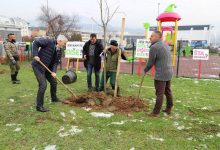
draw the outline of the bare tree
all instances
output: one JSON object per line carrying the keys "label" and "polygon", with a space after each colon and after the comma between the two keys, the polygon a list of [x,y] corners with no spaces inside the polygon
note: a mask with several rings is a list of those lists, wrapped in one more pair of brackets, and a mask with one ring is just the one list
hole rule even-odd
{"label": "bare tree", "polygon": [[100,14],[101,24],[93,18],[92,19],[95,23],[103,29],[104,41],[104,45],[106,49],[107,43],[107,28],[109,23],[113,17],[117,12],[119,8],[119,6],[116,6],[112,11],[108,3],[107,4],[107,0],[97,0],[99,6]]}
{"label": "bare tree", "polygon": [[51,36],[56,38],[59,34],[63,34],[69,37],[73,34],[74,34],[75,30],[79,28],[78,25],[78,16],[76,15],[68,16],[70,15],[61,14],[51,8],[46,7],[48,6],[42,5],[41,8],[41,13],[38,18],[40,20],[43,25],[47,27],[47,31],[46,31],[48,36]]}
{"label": "bare tree", "polygon": [[[107,45],[107,28],[109,23],[113,17],[117,12],[119,8],[119,6],[117,6],[112,10],[114,11],[110,10],[110,7],[108,3],[107,4],[107,0],[97,0],[97,1],[99,5],[100,14],[101,24],[97,22],[93,17],[92,20],[103,29],[104,41],[104,48],[105,46],[104,55],[104,63],[105,65],[106,63],[106,58],[105,60]],[[103,69],[104,75],[104,89],[105,93],[107,93],[106,90],[106,66],[104,65],[104,71]]]}

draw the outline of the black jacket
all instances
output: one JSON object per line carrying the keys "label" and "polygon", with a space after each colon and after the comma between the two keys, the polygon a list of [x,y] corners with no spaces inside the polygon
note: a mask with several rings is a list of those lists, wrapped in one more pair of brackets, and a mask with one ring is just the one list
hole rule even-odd
{"label": "black jacket", "polygon": [[[42,39],[35,40],[33,43],[33,57],[38,56],[43,63],[53,72],[56,72],[59,61],[59,60],[56,49],[56,41],[51,39],[47,39],[41,38]],[[33,59],[32,66],[33,66],[38,68],[41,72],[45,72],[46,70],[43,66],[34,60]]]}
{"label": "black jacket", "polygon": [[[101,67],[101,59],[100,55],[103,51],[103,49],[104,49],[102,44],[101,43],[97,41],[95,44],[94,59],[94,67],[95,71],[99,71]],[[87,41],[83,47],[83,59],[86,54],[86,59],[84,61],[84,65],[86,69],[87,67],[87,66],[89,58],[89,47],[91,43],[89,40],[88,43]]]}

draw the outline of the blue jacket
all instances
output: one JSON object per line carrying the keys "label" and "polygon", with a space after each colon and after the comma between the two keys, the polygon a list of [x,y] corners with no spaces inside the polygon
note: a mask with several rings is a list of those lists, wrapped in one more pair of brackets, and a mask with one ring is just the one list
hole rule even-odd
{"label": "blue jacket", "polygon": [[[33,44],[33,57],[38,56],[43,63],[53,72],[56,72],[59,61],[59,60],[56,49],[56,41],[51,39],[47,39],[41,38],[39,39],[34,41]],[[42,65],[37,62],[38,61],[33,60],[32,65],[33,67],[37,67],[41,72],[45,72],[46,70]]]}

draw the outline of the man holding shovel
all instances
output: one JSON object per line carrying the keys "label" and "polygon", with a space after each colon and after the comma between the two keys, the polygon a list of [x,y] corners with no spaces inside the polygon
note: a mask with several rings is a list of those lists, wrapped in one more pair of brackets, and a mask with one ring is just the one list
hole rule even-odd
{"label": "man holding shovel", "polygon": [[[118,44],[117,41],[113,40],[110,43],[111,46],[108,50],[107,48],[106,55],[106,65],[105,63],[106,71],[106,83],[110,77],[110,83],[113,90],[115,90],[116,75],[118,63],[119,52],[120,54],[121,49],[118,48]],[[102,73],[102,75],[100,87],[100,91],[103,91],[104,89],[104,73]],[[125,60],[127,60],[126,56],[125,56],[124,52],[121,52],[121,56],[120,57]],[[117,95],[119,95],[119,86],[117,92],[118,92]]]}
{"label": "man holding shovel", "polygon": [[166,109],[163,111],[170,115],[173,104],[173,98],[171,88],[171,80],[173,72],[172,67],[171,58],[171,54],[168,45],[162,42],[162,33],[159,31],[154,31],[152,34],[150,39],[151,43],[150,49],[149,58],[147,65],[144,71],[145,71],[146,74],[154,65],[155,67],[155,74],[154,81],[156,92],[156,103],[153,112],[148,116],[154,117],[158,117],[163,103],[163,97],[165,93],[167,101]]}
{"label": "man holding shovel", "polygon": [[[34,59],[32,63],[32,67],[37,80],[39,84],[39,85],[36,102],[36,110],[41,112],[45,112],[49,111],[49,110],[43,107],[44,101],[44,95],[46,90],[47,84],[47,79],[50,83],[51,102],[60,102],[60,100],[58,99],[56,94],[57,90],[57,86],[56,75],[57,67],[59,62],[58,51],[66,45],[64,44],[68,41],[67,38],[63,35],[59,35],[57,39],[57,40],[50,39],[46,39],[42,38],[37,40],[33,42],[33,53]],[[47,71],[45,67],[41,64],[41,62],[47,67],[51,70],[51,73]]]}

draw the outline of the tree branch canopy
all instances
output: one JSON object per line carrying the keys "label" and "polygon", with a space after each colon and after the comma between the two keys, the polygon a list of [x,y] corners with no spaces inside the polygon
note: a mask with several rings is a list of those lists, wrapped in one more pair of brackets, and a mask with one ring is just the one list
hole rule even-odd
{"label": "tree branch canopy", "polygon": [[76,30],[79,28],[78,24],[79,20],[77,15],[68,15],[59,13],[51,8],[46,7],[48,6],[42,5],[41,8],[41,12],[38,18],[38,19],[43,25],[47,27],[47,35],[52,37],[57,38],[58,35],[61,34],[65,35],[67,37],[71,37],[71,35],[75,33],[75,29]]}

